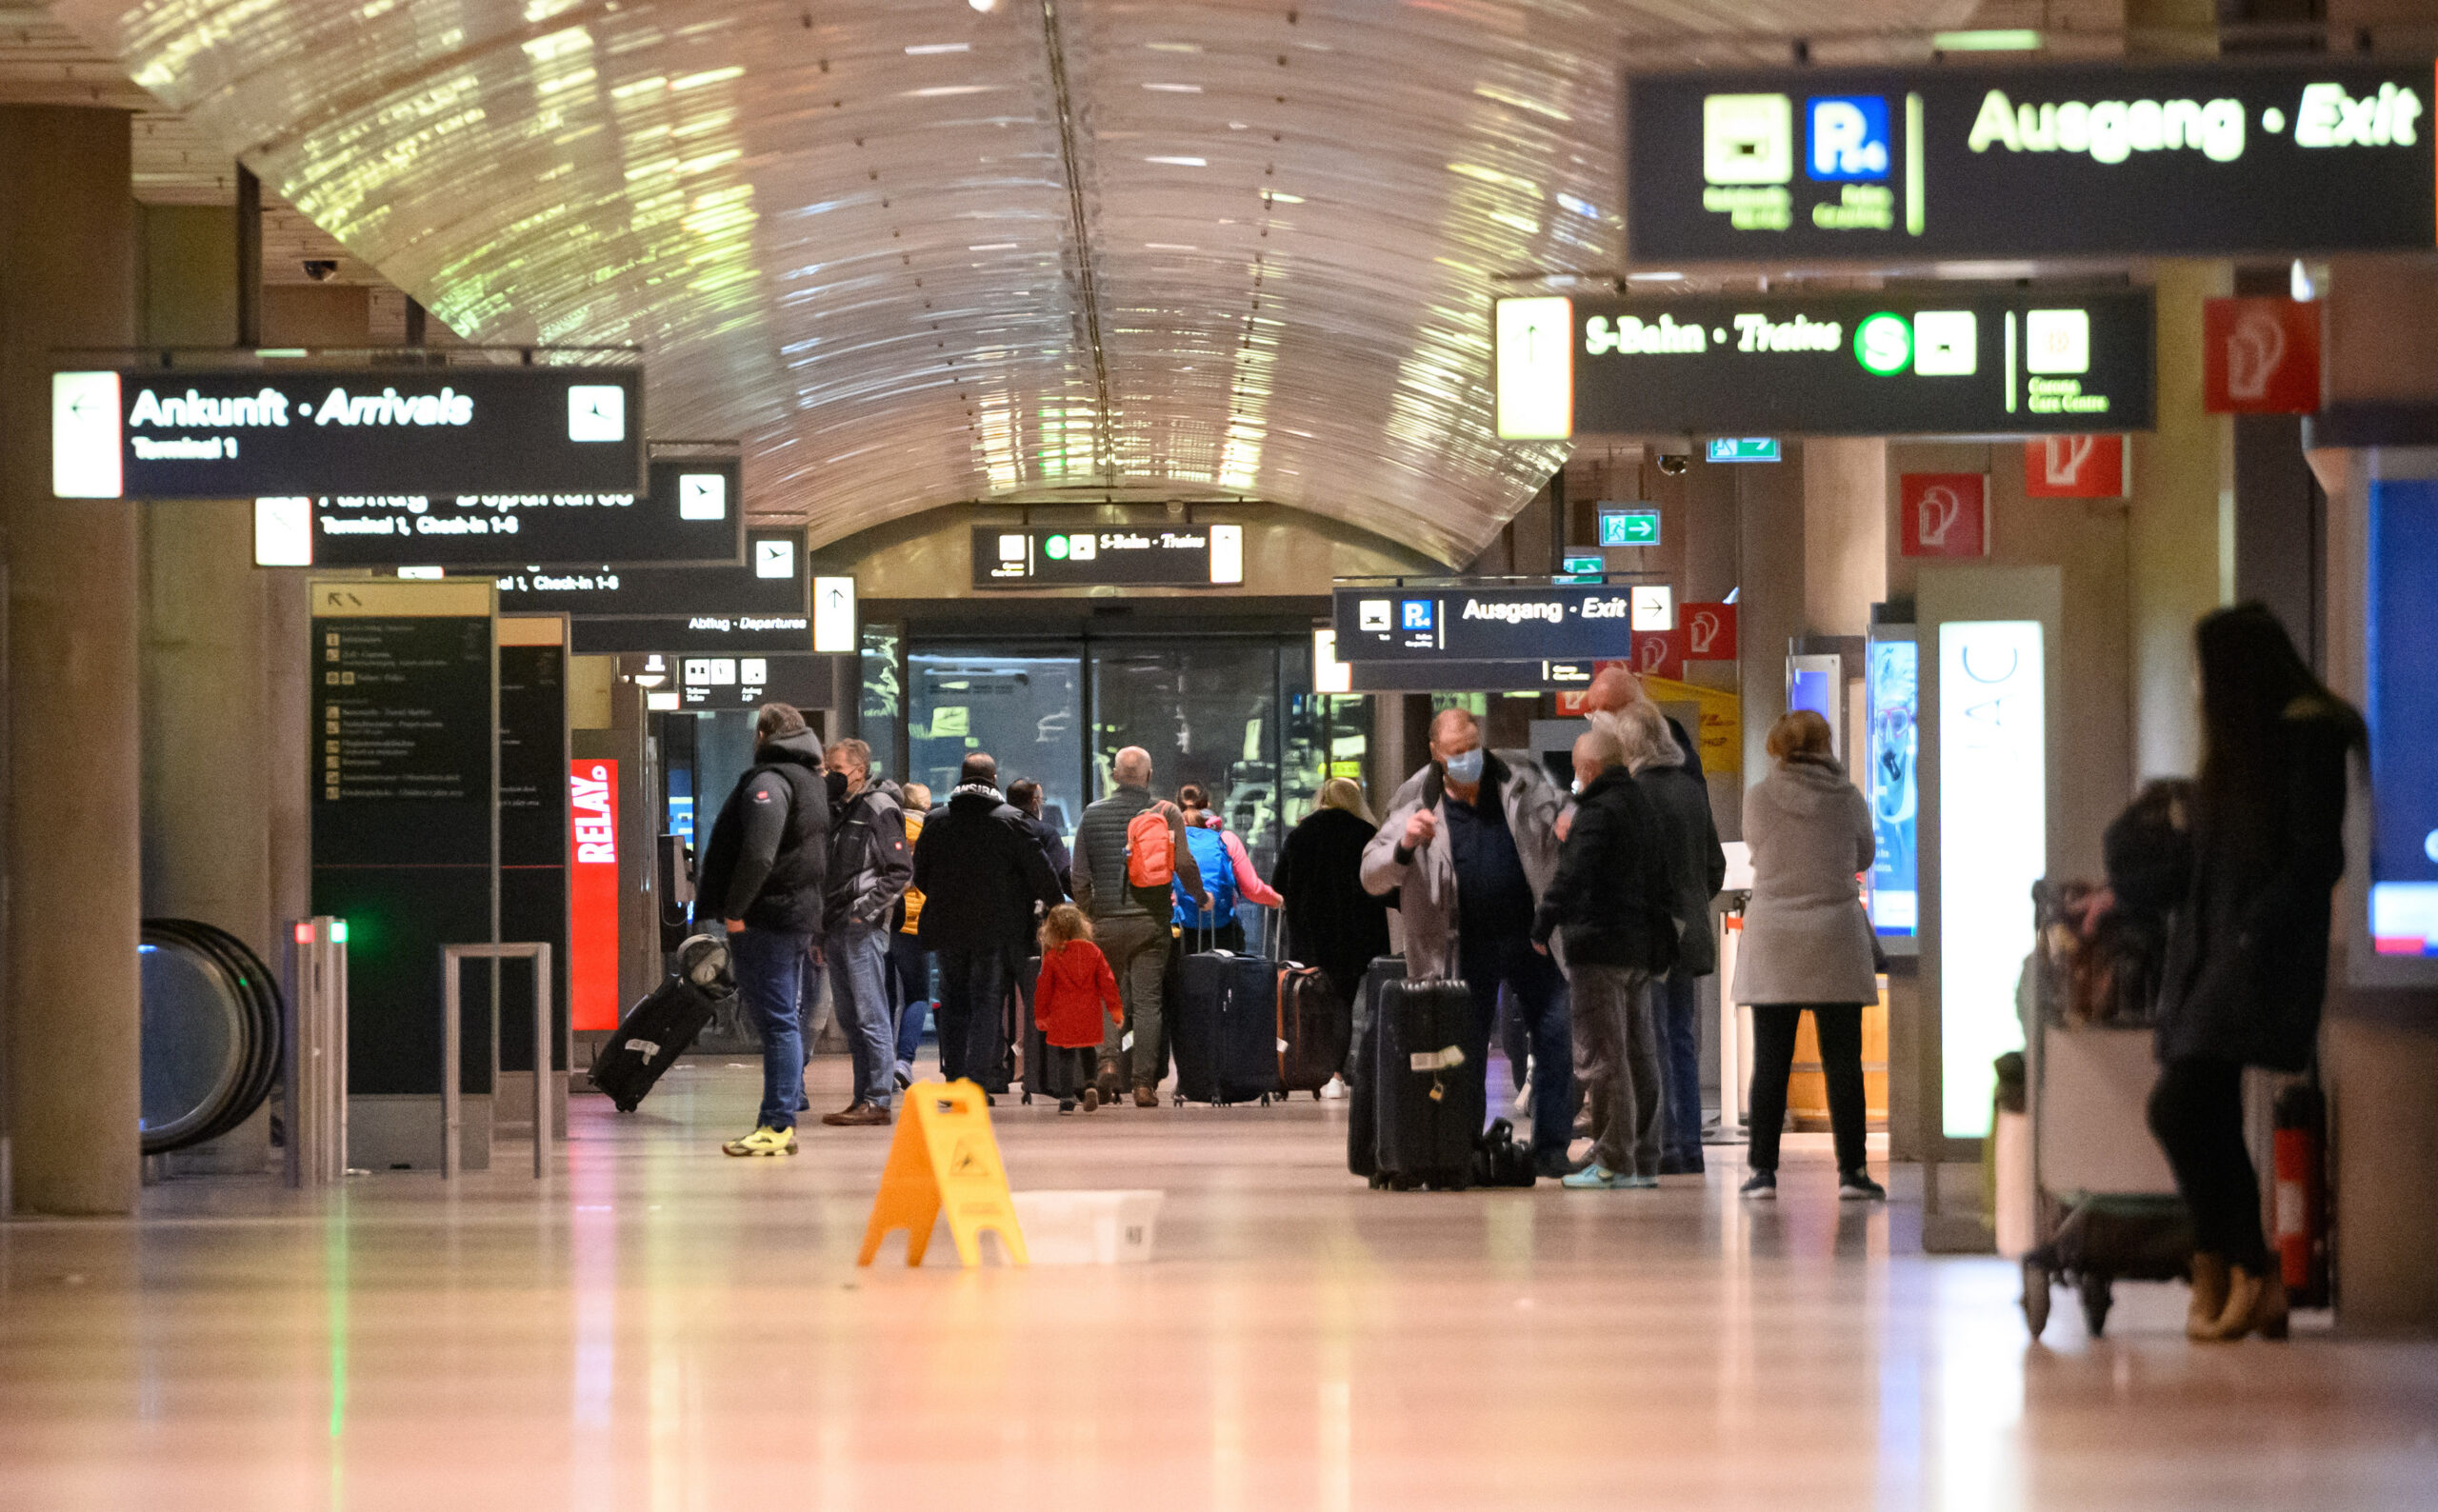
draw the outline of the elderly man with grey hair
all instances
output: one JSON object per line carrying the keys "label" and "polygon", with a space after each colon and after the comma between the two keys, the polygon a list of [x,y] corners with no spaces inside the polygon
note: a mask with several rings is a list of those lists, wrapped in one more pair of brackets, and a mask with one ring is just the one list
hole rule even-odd
{"label": "elderly man with grey hair", "polygon": [[1674,962],[1677,927],[1666,905],[1668,874],[1661,822],[1631,777],[1627,743],[1614,728],[1595,726],[1576,739],[1572,759],[1580,788],[1574,819],[1561,851],[1557,873],[1542,899],[1531,929],[1535,948],[1546,952],[1553,936],[1564,945],[1573,996],[1573,1067],[1589,1099],[1593,1142],[1591,1164],[1564,1179],[1570,1189],[1655,1187],[1659,1171],[1662,1090],[1648,984]]}
{"label": "elderly man with grey hair", "polygon": [[[1170,945],[1171,888],[1167,879],[1140,886],[1129,881],[1129,854],[1145,813],[1157,813],[1168,839],[1166,863],[1201,908],[1209,901],[1187,844],[1182,811],[1151,795],[1152,761],[1147,749],[1129,746],[1116,752],[1109,767],[1115,790],[1086,806],[1079,821],[1070,863],[1073,899],[1093,922],[1098,945],[1117,979],[1127,1014],[1126,1025],[1109,1026],[1101,1049],[1097,1087],[1103,1104],[1112,1104],[1129,1076],[1137,1107],[1158,1106],[1157,1088],[1165,1074],[1163,979]],[[1140,871],[1153,857],[1131,858]],[[1132,1034],[1129,1068],[1125,1035]]]}
{"label": "elderly man with grey hair", "polygon": [[1400,786],[1379,829],[1363,850],[1361,882],[1375,896],[1398,891],[1409,978],[1462,978],[1471,994],[1477,1018],[1464,1045],[1467,1098],[1473,1108],[1483,1106],[1489,1038],[1502,985],[1510,990],[1529,1030],[1533,1074],[1533,1145],[1536,1169],[1543,1175],[1567,1175],[1573,1097],[1566,982],[1549,955],[1533,950],[1529,936],[1535,910],[1558,867],[1555,825],[1566,796],[1529,752],[1486,750],[1476,717],[1458,707],[1442,710],[1430,726],[1430,762]]}

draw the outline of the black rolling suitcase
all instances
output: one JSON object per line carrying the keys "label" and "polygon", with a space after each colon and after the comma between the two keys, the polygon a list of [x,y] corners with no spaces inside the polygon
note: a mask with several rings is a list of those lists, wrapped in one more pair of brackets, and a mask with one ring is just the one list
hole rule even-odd
{"label": "black rolling suitcase", "polygon": [[1466,984],[1449,979],[1382,981],[1369,1028],[1371,1105],[1375,1124],[1372,1184],[1405,1190],[1422,1185],[1449,1191],[1471,1184],[1474,1148],[1487,1116],[1481,1069],[1463,1064],[1475,1010]]}
{"label": "black rolling suitcase", "polygon": [[735,988],[726,941],[705,934],[688,939],[678,947],[678,970],[629,1012],[597,1055],[590,1073],[594,1086],[610,1097],[619,1112],[632,1112],[667,1070],[720,1011],[734,1004]]}
{"label": "black rolling suitcase", "polygon": [[1373,1062],[1378,1038],[1370,1029],[1378,1021],[1378,1000],[1383,984],[1405,978],[1404,957],[1394,955],[1373,958],[1360,985],[1347,1065],[1349,1087],[1349,1167],[1352,1174],[1369,1179],[1377,1173],[1376,1149],[1377,1122],[1376,1090],[1379,1080]]}
{"label": "black rolling suitcase", "polygon": [[1232,1103],[1269,1099],[1280,1092],[1275,979],[1273,965],[1259,957],[1209,951],[1184,956],[1178,966],[1178,991],[1166,1015],[1176,1066],[1176,1102]]}

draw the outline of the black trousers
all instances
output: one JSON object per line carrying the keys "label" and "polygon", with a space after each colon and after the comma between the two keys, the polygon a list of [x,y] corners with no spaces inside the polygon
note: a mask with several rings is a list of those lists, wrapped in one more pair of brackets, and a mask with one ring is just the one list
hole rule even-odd
{"label": "black trousers", "polygon": [[2196,1250],[2215,1255],[2256,1275],[2266,1274],[2270,1263],[2262,1224],[2260,1184],[2244,1139],[2241,1063],[2213,1059],[2178,1059],[2166,1063],[2148,1103],[2148,1123],[2171,1167],[2192,1220]]}
{"label": "black trousers", "polygon": [[1866,1105],[1861,1056],[1861,1004],[1769,1004],[1752,1005],[1755,1049],[1749,1103],[1749,1133],[1748,1163],[1755,1171],[1777,1169],[1788,1086],[1801,1016],[1808,1008],[1812,1014],[1826,1080],[1837,1164],[1841,1174],[1863,1170],[1866,1165]]}

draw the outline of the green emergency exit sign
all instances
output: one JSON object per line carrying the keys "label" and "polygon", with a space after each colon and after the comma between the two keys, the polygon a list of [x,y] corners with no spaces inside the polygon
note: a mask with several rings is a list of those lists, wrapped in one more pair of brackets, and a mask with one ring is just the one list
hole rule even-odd
{"label": "green emergency exit sign", "polygon": [[1562,558],[1564,574],[1555,579],[1561,583],[1595,583],[1600,581],[1606,566],[1604,557],[1597,553],[1578,554],[1569,553]]}
{"label": "green emergency exit sign", "polygon": [[1712,464],[1732,463],[1775,463],[1781,461],[1780,442],[1774,437],[1755,437],[1730,438],[1724,437],[1709,440],[1706,459]]}
{"label": "green emergency exit sign", "polygon": [[1659,546],[1661,538],[1660,512],[1654,507],[1618,508],[1602,507],[1598,512],[1600,543],[1605,547]]}

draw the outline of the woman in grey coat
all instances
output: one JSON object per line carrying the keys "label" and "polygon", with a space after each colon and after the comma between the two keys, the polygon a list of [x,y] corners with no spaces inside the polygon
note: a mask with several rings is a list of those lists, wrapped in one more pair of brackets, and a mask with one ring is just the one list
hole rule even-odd
{"label": "woman in grey coat", "polygon": [[1750,1096],[1749,1176],[1742,1190],[1749,1198],[1773,1199],[1789,1075],[1801,1014],[1811,1010],[1827,1082],[1842,1199],[1880,1200],[1886,1191],[1868,1175],[1865,1149],[1865,1098],[1861,1058],[1861,1007],[1878,996],[1872,935],[1859,898],[1857,876],[1874,861],[1873,830],[1867,804],[1832,755],[1830,730],[1819,714],[1796,709],[1770,728],[1766,747],[1777,766],[1745,796],[1744,826],[1754,875],[1734,981],[1736,1002],[1752,1005],[1755,1045]]}

